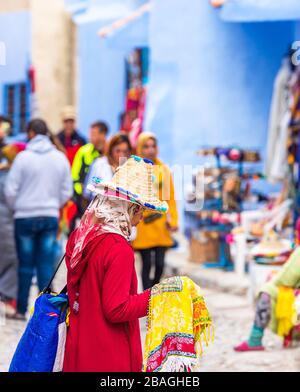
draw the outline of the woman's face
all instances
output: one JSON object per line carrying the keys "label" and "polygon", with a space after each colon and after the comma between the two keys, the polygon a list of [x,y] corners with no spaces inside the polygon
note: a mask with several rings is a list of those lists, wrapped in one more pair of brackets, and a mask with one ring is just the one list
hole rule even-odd
{"label": "woman's face", "polygon": [[128,158],[130,154],[130,150],[128,145],[126,142],[122,142],[114,147],[112,150],[112,157],[113,163],[117,166],[118,166],[124,162],[122,158]]}
{"label": "woman's face", "polygon": [[158,153],[156,141],[153,139],[148,139],[144,144],[142,148],[142,156],[147,159],[154,160],[156,159]]}
{"label": "woman's face", "polygon": [[133,213],[131,219],[131,225],[133,226],[137,226],[140,221],[142,220],[143,216],[144,208],[141,206],[137,205],[132,208],[134,208]]}

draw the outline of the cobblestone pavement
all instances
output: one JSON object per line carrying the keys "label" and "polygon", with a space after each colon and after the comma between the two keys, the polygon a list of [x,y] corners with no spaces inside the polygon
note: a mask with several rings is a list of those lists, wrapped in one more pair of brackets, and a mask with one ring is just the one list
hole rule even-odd
{"label": "cobblestone pavement", "polygon": [[[281,339],[267,331],[264,342],[266,346],[266,352],[236,353],[231,348],[237,343],[246,338],[252,323],[253,314],[253,310],[244,296],[239,296],[227,293],[220,292],[212,288],[204,290],[205,299],[212,315],[215,327],[215,341],[208,346],[210,347],[204,347],[204,354],[202,360],[202,371],[218,371],[300,371],[300,346],[283,351]],[[12,356],[18,341],[25,327],[25,323],[18,321],[13,321],[7,320],[5,325],[0,327],[0,371],[7,371]],[[142,339],[144,339],[145,333],[145,318],[141,322]],[[31,297],[31,302],[33,302],[37,289],[33,286]]]}

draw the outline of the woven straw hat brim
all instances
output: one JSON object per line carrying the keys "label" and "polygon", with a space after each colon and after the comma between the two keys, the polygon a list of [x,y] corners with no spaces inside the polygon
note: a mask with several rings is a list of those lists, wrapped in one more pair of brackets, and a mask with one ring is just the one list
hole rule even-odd
{"label": "woven straw hat brim", "polygon": [[157,198],[149,200],[144,200],[141,196],[133,194],[130,190],[126,190],[122,188],[116,187],[116,185],[112,183],[108,182],[102,182],[95,185],[90,183],[87,187],[88,190],[94,193],[103,195],[105,192],[105,187],[117,193],[114,195],[109,195],[108,197],[118,198],[123,200],[124,198],[117,195],[120,194],[126,196],[129,198],[127,201],[143,206],[144,208],[162,213],[166,213],[168,210],[168,205],[166,201],[161,201]]}
{"label": "woven straw hat brim", "polygon": [[108,194],[106,189],[109,187],[97,187],[92,184],[88,184],[87,189],[95,194],[100,195],[106,196],[110,198],[119,199],[126,201],[130,203],[134,203],[138,205],[142,205],[141,204],[134,200],[131,200],[128,196],[124,194],[113,190],[113,192]]}

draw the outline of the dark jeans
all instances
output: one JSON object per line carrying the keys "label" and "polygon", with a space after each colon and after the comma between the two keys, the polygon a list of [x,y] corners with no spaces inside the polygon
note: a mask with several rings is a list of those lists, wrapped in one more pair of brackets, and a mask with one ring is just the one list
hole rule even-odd
{"label": "dark jeans", "polygon": [[19,281],[17,305],[17,309],[19,313],[25,314],[27,310],[29,293],[34,272],[36,270],[39,289],[40,291],[44,289],[48,283],[54,271],[55,265],[55,242],[58,229],[58,219],[53,217],[32,217],[34,218],[15,219],[15,233],[16,245],[19,262]]}
{"label": "dark jeans", "polygon": [[[142,259],[142,281],[144,290],[145,290],[160,282],[159,281],[163,273],[164,267],[165,255],[167,248],[165,247],[156,247],[152,248],[140,250],[141,255]],[[154,262],[155,266],[155,273],[153,281],[150,278],[150,273],[151,267]]]}

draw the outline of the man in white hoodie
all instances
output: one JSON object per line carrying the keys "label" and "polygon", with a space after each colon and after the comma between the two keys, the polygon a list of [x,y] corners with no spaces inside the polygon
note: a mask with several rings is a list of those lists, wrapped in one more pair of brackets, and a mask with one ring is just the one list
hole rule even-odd
{"label": "man in white hoodie", "polygon": [[19,262],[19,283],[17,305],[17,312],[13,318],[20,319],[25,319],[28,303],[29,292],[33,275],[36,269],[39,290],[44,289],[53,274],[55,266],[55,243],[58,227],[59,210],[72,197],[73,187],[70,165],[64,154],[56,149],[49,139],[47,123],[40,119],[34,119],[28,124],[27,131],[29,142],[25,150],[17,156],[11,168],[7,178],[4,191],[7,202],[14,212],[16,244]]}

